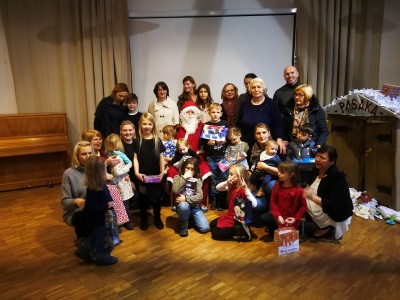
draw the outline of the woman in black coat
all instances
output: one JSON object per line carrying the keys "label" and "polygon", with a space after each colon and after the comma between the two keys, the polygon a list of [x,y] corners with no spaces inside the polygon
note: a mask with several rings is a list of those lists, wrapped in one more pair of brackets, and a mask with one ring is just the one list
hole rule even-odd
{"label": "woman in black coat", "polygon": [[304,190],[304,196],[307,201],[307,211],[313,220],[319,228],[314,233],[315,238],[329,237],[334,227],[335,230],[335,238],[340,239],[344,233],[348,231],[348,226],[351,221],[351,217],[353,213],[353,205],[350,196],[348,183],[343,173],[336,167],[337,153],[335,148],[328,145],[324,145],[317,150],[315,161],[315,165],[307,182],[307,186]]}

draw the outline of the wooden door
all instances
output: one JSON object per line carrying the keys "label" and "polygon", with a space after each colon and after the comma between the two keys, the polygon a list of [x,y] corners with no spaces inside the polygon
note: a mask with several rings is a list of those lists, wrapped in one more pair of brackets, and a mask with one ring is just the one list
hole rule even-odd
{"label": "wooden door", "polygon": [[398,151],[397,129],[399,121],[393,117],[383,117],[379,118],[368,118],[366,126],[366,146],[367,152],[365,162],[365,176],[366,190],[377,200],[384,205],[397,210],[399,208],[397,196],[397,176],[398,162],[396,158]]}
{"label": "wooden door", "polygon": [[335,146],[338,152],[338,158],[337,165],[339,170],[343,171],[346,176],[349,186],[358,190],[362,188],[363,183],[364,165],[365,132],[365,119],[357,117],[333,115],[328,115],[329,125],[329,136],[327,144]]}

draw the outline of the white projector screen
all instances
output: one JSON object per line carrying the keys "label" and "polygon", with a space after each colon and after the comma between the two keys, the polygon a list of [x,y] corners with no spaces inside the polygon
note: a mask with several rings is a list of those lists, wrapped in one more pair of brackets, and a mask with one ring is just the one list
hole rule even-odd
{"label": "white projector screen", "polygon": [[245,74],[251,72],[264,79],[268,90],[268,94],[271,98],[275,90],[284,84],[283,71],[286,66],[294,63],[294,37],[295,13],[274,15],[250,15],[177,17],[141,17],[130,18],[130,37],[132,72],[132,87],[139,99],[139,110],[143,112],[147,110],[149,103],[155,99],[153,88],[158,81],[165,81],[169,88],[171,99],[176,101],[182,90],[182,79],[188,75],[193,76],[198,87],[201,83],[206,83],[210,86],[212,96],[215,102],[221,103],[221,90],[225,83],[234,83],[239,89],[239,93],[244,93],[243,79]]}

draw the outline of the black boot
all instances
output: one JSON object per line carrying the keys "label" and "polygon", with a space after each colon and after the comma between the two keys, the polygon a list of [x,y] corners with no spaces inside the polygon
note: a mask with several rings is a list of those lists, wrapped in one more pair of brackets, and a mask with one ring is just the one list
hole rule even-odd
{"label": "black boot", "polygon": [[161,202],[157,201],[156,200],[153,204],[153,205],[154,223],[155,227],[160,230],[164,228],[164,225],[162,221],[160,216],[161,214]]}
{"label": "black boot", "polygon": [[182,237],[187,237],[188,235],[188,221],[181,221],[180,225],[179,234]]}
{"label": "black boot", "polygon": [[156,228],[160,229],[160,230],[164,228],[164,225],[160,217],[160,215],[155,215],[154,218],[154,224]]}
{"label": "black boot", "polygon": [[75,256],[76,256],[81,259],[87,263],[92,263],[93,261],[90,254],[91,253],[91,249],[86,248],[81,245],[80,245],[76,251],[74,252]]}
{"label": "black boot", "polygon": [[148,217],[147,210],[144,210],[144,212],[141,208],[140,212],[141,220],[140,225],[140,229],[144,231],[148,229]]}
{"label": "black boot", "polygon": [[217,200],[215,196],[211,196],[210,201],[210,210],[215,210],[217,207]]}

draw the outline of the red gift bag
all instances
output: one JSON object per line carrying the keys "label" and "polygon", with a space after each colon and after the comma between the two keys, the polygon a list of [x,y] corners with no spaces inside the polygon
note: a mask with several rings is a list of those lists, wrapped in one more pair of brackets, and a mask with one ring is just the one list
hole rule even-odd
{"label": "red gift bag", "polygon": [[293,227],[282,227],[274,231],[274,242],[275,252],[279,255],[281,255],[295,252],[299,251],[299,234],[298,230]]}

